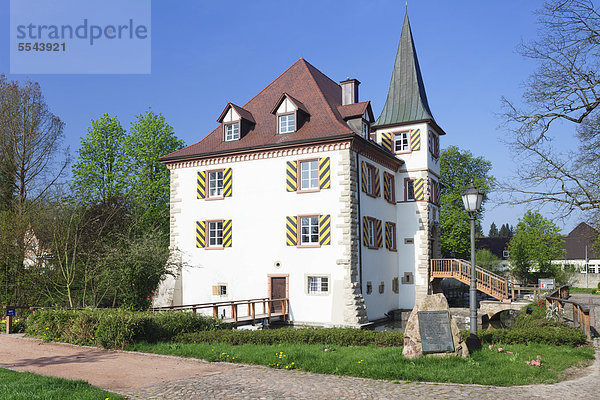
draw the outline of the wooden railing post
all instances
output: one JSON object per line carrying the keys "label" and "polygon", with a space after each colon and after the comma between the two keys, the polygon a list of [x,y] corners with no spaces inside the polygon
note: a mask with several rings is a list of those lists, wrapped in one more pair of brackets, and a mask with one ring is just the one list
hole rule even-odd
{"label": "wooden railing post", "polygon": [[218,306],[214,306],[213,304],[213,316],[214,318],[218,318]]}

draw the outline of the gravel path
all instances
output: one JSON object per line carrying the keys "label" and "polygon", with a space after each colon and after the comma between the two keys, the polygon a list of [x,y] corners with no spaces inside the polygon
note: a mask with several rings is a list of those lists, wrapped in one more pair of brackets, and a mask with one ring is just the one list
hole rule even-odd
{"label": "gravel path", "polygon": [[126,352],[109,351],[95,348],[53,343],[43,343],[36,339],[24,338],[18,335],[0,335],[1,367],[72,379],[83,379],[96,386],[122,394],[131,399],[337,399],[452,399],[463,398],[486,399],[532,399],[542,398],[586,400],[600,398],[600,343],[596,340],[596,360],[579,378],[551,385],[538,385],[507,387],[493,387],[477,385],[422,383],[402,382],[398,383],[360,378],[316,374],[299,371],[277,370],[261,366],[209,362],[175,357]]}

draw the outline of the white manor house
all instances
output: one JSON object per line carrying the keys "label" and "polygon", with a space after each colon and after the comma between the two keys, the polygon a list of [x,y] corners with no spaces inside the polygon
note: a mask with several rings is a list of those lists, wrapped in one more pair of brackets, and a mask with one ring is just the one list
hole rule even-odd
{"label": "white manor house", "polygon": [[228,103],[217,119],[219,125],[201,141],[161,158],[171,172],[171,245],[173,257],[181,259],[182,267],[162,282],[154,299],[154,306],[169,306],[262,298],[289,298],[289,319],[292,323],[331,326],[356,326],[382,318],[393,309],[411,309],[417,300],[429,292],[428,260],[440,257],[439,218],[439,136],[446,134],[436,123],[429,108],[408,18],[405,17],[386,102],[380,116],[375,120],[369,101],[359,101],[359,80],[347,79],[338,84],[301,58],[243,106]]}

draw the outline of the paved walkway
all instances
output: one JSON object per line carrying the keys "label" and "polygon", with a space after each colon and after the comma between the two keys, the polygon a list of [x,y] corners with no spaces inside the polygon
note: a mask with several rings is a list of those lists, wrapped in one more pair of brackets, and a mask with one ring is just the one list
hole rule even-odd
{"label": "paved walkway", "polygon": [[131,399],[336,399],[453,399],[462,398],[485,399],[534,399],[541,398],[586,400],[600,398],[600,345],[596,343],[596,362],[585,370],[585,376],[556,384],[509,387],[492,387],[476,385],[392,382],[358,378],[316,374],[299,371],[287,371],[258,366],[208,362],[174,357],[126,352],[118,352],[64,344],[46,343],[17,335],[0,335],[0,367],[46,375],[85,380],[96,386],[120,393]]}

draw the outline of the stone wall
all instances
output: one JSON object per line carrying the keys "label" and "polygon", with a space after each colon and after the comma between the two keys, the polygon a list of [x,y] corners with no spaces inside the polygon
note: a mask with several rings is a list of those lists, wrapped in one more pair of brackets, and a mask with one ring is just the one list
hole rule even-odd
{"label": "stone wall", "polygon": [[343,258],[337,259],[337,264],[343,266],[346,271],[344,282],[344,301],[343,320],[344,324],[356,326],[368,322],[366,308],[359,281],[359,245],[358,196],[359,192],[358,175],[356,164],[356,153],[348,149],[342,152],[342,156],[338,166],[338,177],[341,187],[340,194],[339,217],[343,222],[335,227],[342,229],[342,237],[339,244],[345,247]]}

